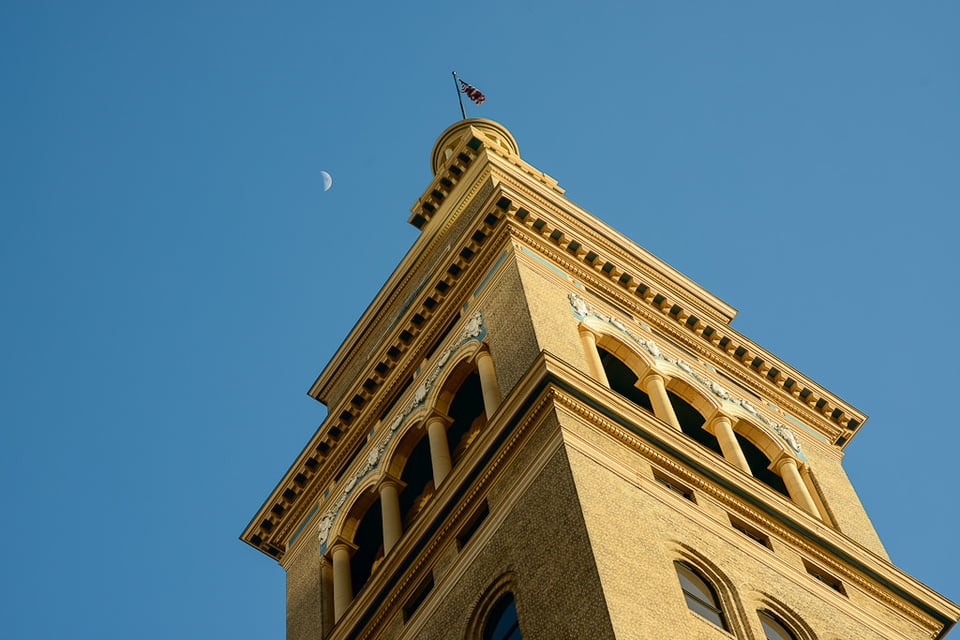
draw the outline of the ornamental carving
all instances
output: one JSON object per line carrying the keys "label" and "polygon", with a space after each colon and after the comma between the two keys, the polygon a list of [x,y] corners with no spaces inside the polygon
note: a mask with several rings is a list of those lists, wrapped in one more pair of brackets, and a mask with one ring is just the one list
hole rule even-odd
{"label": "ornamental carving", "polygon": [[433,366],[422,383],[417,387],[409,403],[402,408],[389,422],[385,434],[374,448],[370,450],[362,466],[354,471],[344,484],[343,491],[330,508],[321,517],[319,523],[320,554],[325,552],[330,533],[337,517],[357,484],[372,471],[377,468],[388,446],[407,417],[415,410],[424,404],[427,396],[453,354],[466,344],[473,340],[482,341],[486,334],[481,310],[478,310],[468,318],[464,329],[456,343],[446,349],[438,355]]}
{"label": "ornamental carving", "polygon": [[711,393],[722,401],[738,406],[775,432],[789,447],[796,455],[805,460],[800,443],[795,434],[787,426],[764,417],[749,401],[734,396],[722,386],[699,375],[690,364],[679,358],[674,358],[664,355],[653,340],[634,335],[620,320],[612,316],[600,313],[590,307],[589,303],[581,296],[575,293],[569,293],[568,298],[575,316],[580,320],[590,317],[603,321],[613,327],[647,352],[654,359],[664,361],[677,367]]}

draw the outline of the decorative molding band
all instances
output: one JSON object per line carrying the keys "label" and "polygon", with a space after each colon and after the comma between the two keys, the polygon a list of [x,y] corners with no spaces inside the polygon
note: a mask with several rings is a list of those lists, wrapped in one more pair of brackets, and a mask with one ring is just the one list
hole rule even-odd
{"label": "decorative molding band", "polygon": [[719,384],[701,376],[684,360],[667,356],[661,352],[658,346],[653,340],[634,335],[620,319],[593,310],[584,298],[575,293],[569,293],[568,297],[574,316],[582,321],[588,318],[595,318],[611,326],[647,352],[653,358],[675,366],[699,383],[702,387],[724,402],[736,405],[753,416],[777,434],[799,458],[806,462],[799,440],[787,426],[764,417],[749,401],[735,396]]}
{"label": "decorative molding band", "polygon": [[483,323],[482,313],[479,309],[467,319],[467,323],[457,342],[440,353],[425,379],[416,389],[411,400],[388,424],[387,431],[378,444],[368,453],[363,465],[352,474],[346,482],[343,490],[332,505],[319,519],[319,532],[320,554],[325,552],[331,529],[343,507],[359,482],[371,472],[378,467],[387,448],[409,415],[426,401],[427,396],[453,354],[470,341],[482,341],[486,335],[486,329]]}

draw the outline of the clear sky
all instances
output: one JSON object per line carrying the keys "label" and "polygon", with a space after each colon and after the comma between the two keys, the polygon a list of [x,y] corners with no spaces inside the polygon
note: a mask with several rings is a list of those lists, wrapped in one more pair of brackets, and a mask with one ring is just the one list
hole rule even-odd
{"label": "clear sky", "polygon": [[[6,527],[0,617],[9,638],[280,638],[284,627],[284,574],[275,562],[238,541],[240,532],[326,414],[306,390],[414,239],[408,208],[429,182],[432,142],[459,115],[451,69],[489,96],[467,115],[496,119],[512,131],[526,160],[560,181],[569,197],[740,310],[732,326],[872,417],[847,448],[846,468],[895,563],[954,600],[960,599],[958,467],[957,216],[960,211],[960,4],[953,2],[415,2],[5,1],[0,6],[0,328],[0,458]],[[322,192],[322,170],[333,175],[332,189]]]}

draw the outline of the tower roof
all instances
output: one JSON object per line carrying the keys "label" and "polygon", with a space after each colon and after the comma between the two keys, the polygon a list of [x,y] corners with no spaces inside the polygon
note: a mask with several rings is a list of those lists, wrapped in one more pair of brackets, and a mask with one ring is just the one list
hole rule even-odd
{"label": "tower roof", "polygon": [[482,140],[488,144],[492,144],[508,150],[519,157],[519,149],[516,141],[509,131],[502,125],[491,120],[479,118],[472,118],[459,121],[450,126],[441,133],[434,145],[431,155],[431,169],[434,176],[438,174],[443,164],[453,158],[457,149],[467,140]]}

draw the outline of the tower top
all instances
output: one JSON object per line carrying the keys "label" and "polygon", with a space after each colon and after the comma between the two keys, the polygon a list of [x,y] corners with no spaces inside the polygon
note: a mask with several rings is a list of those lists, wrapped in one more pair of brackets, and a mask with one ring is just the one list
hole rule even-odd
{"label": "tower top", "polygon": [[468,136],[500,147],[519,157],[519,149],[516,141],[510,132],[500,124],[491,120],[480,118],[471,118],[459,121],[448,127],[438,138],[433,147],[431,158],[431,166],[432,174],[436,176],[445,162],[451,158],[456,148],[460,146]]}

